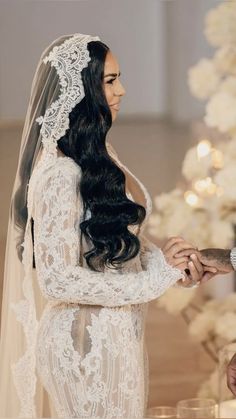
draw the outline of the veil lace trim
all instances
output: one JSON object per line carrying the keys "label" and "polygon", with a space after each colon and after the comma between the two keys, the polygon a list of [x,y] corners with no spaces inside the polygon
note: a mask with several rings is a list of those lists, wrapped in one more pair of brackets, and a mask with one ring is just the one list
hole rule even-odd
{"label": "veil lace trim", "polygon": [[55,154],[56,152],[56,143],[66,132],[69,127],[69,114],[72,110],[85,96],[81,73],[83,69],[87,66],[90,59],[87,47],[88,42],[94,41],[98,41],[100,37],[92,37],[88,35],[76,34],[75,35],[63,42],[62,45],[55,46],[49,54],[42,60],[45,64],[49,62],[56,70],[59,77],[60,85],[60,97],[46,110],[45,115],[38,118],[36,120],[41,126],[40,134],[42,135],[42,141],[46,153]]}
{"label": "veil lace trim", "polygon": [[57,142],[65,133],[69,126],[69,114],[72,110],[85,96],[81,73],[83,69],[87,66],[90,60],[89,52],[87,48],[87,44],[92,41],[100,41],[99,37],[91,37],[90,35],[76,34],[65,40],[61,45],[54,46],[50,52],[43,60],[44,64],[50,63],[55,68],[59,78],[60,88],[60,96],[47,109],[44,115],[35,120],[41,125],[40,133],[42,138],[43,148],[43,153],[40,160],[35,169],[37,176],[32,176],[29,183],[27,200],[28,218],[25,231],[24,241],[22,245],[23,249],[23,258],[22,262],[24,269],[24,278],[22,286],[23,294],[25,298],[11,305],[11,308],[15,313],[17,321],[22,325],[26,341],[26,345],[24,353],[17,362],[11,365],[12,374],[17,393],[20,403],[20,410],[19,417],[30,418],[37,417],[35,397],[37,380],[36,371],[36,363],[35,350],[38,327],[32,273],[33,247],[31,232],[31,219],[33,211],[33,195],[35,183],[47,168],[57,157]]}

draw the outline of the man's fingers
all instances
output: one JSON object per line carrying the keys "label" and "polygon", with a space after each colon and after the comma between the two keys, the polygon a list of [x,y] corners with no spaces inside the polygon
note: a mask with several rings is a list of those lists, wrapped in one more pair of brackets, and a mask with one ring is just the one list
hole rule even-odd
{"label": "man's fingers", "polygon": [[218,271],[217,268],[216,268],[213,266],[203,266],[204,272],[211,272],[215,274],[218,274],[223,272]]}
{"label": "man's fingers", "polygon": [[174,255],[175,258],[181,258],[185,256],[189,256],[188,257],[192,254],[196,254],[198,257],[198,252],[193,248],[188,248],[183,250],[182,250]]}

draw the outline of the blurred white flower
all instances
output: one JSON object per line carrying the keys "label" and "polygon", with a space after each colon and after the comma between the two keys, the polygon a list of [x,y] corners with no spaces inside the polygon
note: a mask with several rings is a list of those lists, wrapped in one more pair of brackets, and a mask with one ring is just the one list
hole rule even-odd
{"label": "blurred white flower", "polygon": [[223,196],[219,198],[218,209],[219,213],[219,217],[232,224],[233,225],[231,226],[236,225],[236,203],[235,199],[231,200],[228,198]]}
{"label": "blurred white flower", "polygon": [[219,71],[224,74],[231,74],[236,75],[236,45],[226,45],[216,51],[214,58],[214,62],[218,71]]}
{"label": "blurred white flower", "polygon": [[189,220],[191,216],[192,210],[186,203],[183,196],[183,192],[179,189],[175,189],[168,193],[164,193],[154,198],[154,202],[157,212],[150,215],[148,229],[149,233],[156,237],[162,238],[167,237],[178,235],[182,232],[185,226],[187,220]]}
{"label": "blurred white flower", "polygon": [[191,220],[186,220],[186,224],[182,234],[185,239],[194,245],[196,245],[199,249],[202,248],[212,247],[211,236],[211,222],[210,213],[204,210],[195,210],[192,214]]}
{"label": "blurred white flower", "polygon": [[203,310],[206,311],[210,311],[214,312],[215,311],[217,313],[222,304],[222,301],[218,300],[211,299],[207,301],[204,305]]}
{"label": "blurred white flower", "polygon": [[160,307],[165,308],[168,313],[173,314],[179,314],[192,300],[195,294],[196,290],[194,289],[186,289],[181,287],[177,288],[173,287],[168,289],[165,294],[160,297],[157,301],[157,306]]}
{"label": "blurred white flower", "polygon": [[[195,208],[190,206],[186,203],[182,192],[178,190],[174,190],[167,194],[162,194],[154,199],[157,211],[150,216],[148,226],[148,230],[150,234],[161,239],[173,236],[182,236],[186,240],[199,248],[214,247],[227,247],[231,245],[234,237],[233,228],[229,220],[221,220],[215,210],[222,211],[222,206],[225,205],[223,201],[218,201],[215,197],[215,201],[211,196],[211,203],[206,202],[204,208]],[[210,208],[210,203],[212,208]]]}
{"label": "blurred white flower", "polygon": [[194,318],[190,324],[189,329],[190,334],[198,341],[202,342],[207,340],[211,334],[214,327],[216,317],[216,313],[214,311],[208,310],[210,311],[200,313]]}
{"label": "blurred white flower", "polygon": [[236,137],[234,138],[232,138],[232,140],[225,142],[224,147],[224,166],[226,167],[230,165],[235,165],[236,163]]}
{"label": "blurred white flower", "polygon": [[234,231],[233,226],[231,222],[224,220],[220,220],[218,216],[217,219],[213,220],[211,223],[211,243],[212,247],[214,247],[229,248],[232,244],[234,240]]}
{"label": "blurred white flower", "polygon": [[[207,99],[205,122],[209,127],[215,128],[226,135],[221,135],[221,142],[217,144],[210,138],[210,146],[206,153],[201,154],[197,152],[197,146],[189,149],[185,156],[182,167],[182,174],[187,182],[185,190],[176,189],[170,193],[155,198],[155,202],[157,211],[151,219],[150,228],[156,231],[156,236],[161,236],[181,235],[185,239],[199,248],[213,247],[228,248],[234,243],[234,225],[236,225],[236,58],[236,1],[225,1],[208,13],[206,19],[205,34],[210,44],[220,48],[211,59],[202,59],[193,67],[188,70],[188,81],[190,90],[194,96],[200,99]],[[236,292],[221,300],[210,300],[198,308],[203,310],[194,317],[189,324],[189,332],[197,341],[203,343],[209,354],[216,360],[218,350],[225,344],[236,340]],[[157,305],[166,309],[169,313],[176,314],[189,306],[196,291],[177,288],[172,288],[158,300]],[[198,393],[198,397],[218,399],[218,370],[216,369],[207,381],[203,383]],[[188,205],[185,200],[185,193],[188,189],[198,196],[200,204],[196,207]],[[226,400],[232,398],[225,381],[222,398]]]}
{"label": "blurred white flower", "polygon": [[210,382],[210,378],[208,379],[202,383],[197,393],[197,397],[199,398],[206,399],[214,399],[214,397]]}
{"label": "blurred white flower", "polygon": [[[233,157],[233,152],[232,147],[229,148],[232,150],[231,158],[224,158],[228,162],[223,169],[218,172],[215,176],[215,181],[219,186],[222,190],[222,194],[219,197],[216,203],[216,210],[218,213],[218,219],[227,222],[231,224],[231,229],[233,229],[233,225],[236,224],[236,195],[235,191],[236,173],[236,168],[235,161],[232,157]],[[230,237],[230,225],[227,229]],[[229,155],[227,152],[227,156]]]}
{"label": "blurred white flower", "polygon": [[211,167],[212,160],[210,154],[206,155],[206,156],[199,159],[197,152],[197,145],[196,147],[190,148],[187,152],[184,159],[182,166],[182,173],[184,177],[188,180],[191,180],[199,178],[203,178],[207,177],[208,174]]}
{"label": "blurred white flower", "polygon": [[[217,400],[219,399],[219,369],[217,366],[216,368],[211,374],[209,378],[201,385],[199,390],[197,394],[197,397],[202,398],[209,398]],[[222,385],[221,390],[221,396],[223,400],[228,400],[232,398],[232,394],[227,387],[227,381],[225,376],[224,384],[224,388]]]}
{"label": "blurred white flower", "polygon": [[182,202],[174,208],[173,209],[172,213],[168,218],[166,225],[166,233],[167,233],[166,237],[174,236],[178,235],[182,235],[183,231],[184,231],[186,226],[190,221],[192,217],[192,210],[190,206],[185,203],[184,198],[182,198]]}
{"label": "blurred white flower", "polygon": [[205,35],[210,44],[217,47],[223,46],[229,44],[236,44],[236,24],[235,26],[236,18],[236,1],[227,1],[224,2],[214,9],[209,11],[206,17]]}
{"label": "blurred white flower", "polygon": [[163,218],[160,214],[154,213],[150,215],[148,222],[148,231],[152,236],[160,238],[160,239],[165,238],[166,238],[166,225]]}
{"label": "blurred white flower", "polygon": [[[209,383],[212,393],[213,399],[217,400],[219,395],[219,372],[218,368],[210,375],[209,379]],[[227,389],[227,386],[226,387]]]}
{"label": "blurred white flower", "polygon": [[236,128],[236,96],[224,91],[219,91],[212,96],[208,103],[206,107],[206,115],[204,119],[206,123],[209,127],[214,127],[218,128],[222,132],[228,132],[231,130]]}
{"label": "blurred white flower", "polygon": [[172,208],[178,203],[182,201],[183,197],[183,193],[180,189],[176,188],[168,193],[163,193],[158,196],[154,198],[154,202],[158,211],[162,212],[166,212],[167,211],[172,212]]}
{"label": "blurred white flower", "polygon": [[200,60],[197,65],[189,69],[188,74],[188,82],[191,93],[196,97],[200,99],[205,99],[215,92],[219,84],[220,80],[220,75],[213,61],[205,58]]}
{"label": "blurred white flower", "polygon": [[236,339],[236,326],[235,328],[236,322],[236,313],[228,312],[222,315],[216,320],[215,329],[216,334],[225,339],[228,341],[232,341]]}
{"label": "blurred white flower", "polygon": [[221,198],[221,200],[223,200],[227,199],[232,201],[236,201],[236,192],[235,188],[236,182],[236,165],[232,163],[232,164],[226,166],[215,175],[215,180],[218,185],[223,188],[223,194]]}
{"label": "blurred white flower", "polygon": [[236,97],[236,77],[232,76],[228,76],[220,83],[219,87],[219,91],[227,93]]}

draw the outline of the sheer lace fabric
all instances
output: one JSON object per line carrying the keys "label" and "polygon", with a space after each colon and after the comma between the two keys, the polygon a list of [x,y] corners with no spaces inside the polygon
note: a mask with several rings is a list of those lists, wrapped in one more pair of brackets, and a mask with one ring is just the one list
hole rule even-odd
{"label": "sheer lace fabric", "polygon": [[[147,379],[145,359],[144,337],[147,302],[160,296],[169,287],[182,277],[180,271],[169,266],[166,262],[161,250],[148,242],[140,232],[142,248],[140,254],[134,259],[125,264],[123,269],[115,271],[107,268],[104,274],[90,271],[81,256],[88,248],[87,243],[79,237],[79,223],[83,214],[81,199],[77,191],[77,185],[81,175],[79,167],[69,158],[60,157],[42,174],[37,166],[31,178],[29,189],[32,201],[32,214],[34,221],[35,242],[34,247],[38,282],[42,293],[49,302],[39,323],[36,347],[36,360],[38,372],[43,384],[50,396],[59,417],[116,418],[143,418],[145,410]],[[142,184],[142,191],[147,201],[148,195]]]}
{"label": "sheer lace fabric", "polygon": [[[180,272],[171,268],[166,262],[160,250],[146,241],[143,235],[144,228],[128,227],[141,237],[141,253],[117,272],[107,268],[105,274],[95,274],[88,270],[82,255],[88,248],[88,244],[80,235],[79,225],[82,205],[81,199],[74,187],[80,176],[79,168],[69,159],[58,159],[57,142],[68,127],[70,110],[81,101],[84,93],[81,81],[81,70],[87,65],[89,57],[84,46],[96,38],[89,35],[73,34],[60,37],[51,43],[41,55],[33,81],[21,144],[17,171],[12,194],[11,205],[13,209],[15,195],[21,183],[21,167],[25,152],[33,151],[31,177],[28,187],[27,200],[28,214],[23,243],[23,261],[18,257],[16,244],[22,237],[12,210],[9,219],[5,262],[1,322],[0,359],[0,416],[6,418],[31,418],[65,416],[76,417],[142,417],[147,396],[146,385],[147,366],[143,343],[145,316],[148,301],[157,297],[182,276]],[[147,217],[151,211],[151,200],[145,188],[119,160],[111,145],[106,143],[109,154],[125,173],[129,198],[147,207]],[[35,223],[35,243],[32,242],[32,218]],[[37,272],[32,266],[33,250],[37,264]]]}

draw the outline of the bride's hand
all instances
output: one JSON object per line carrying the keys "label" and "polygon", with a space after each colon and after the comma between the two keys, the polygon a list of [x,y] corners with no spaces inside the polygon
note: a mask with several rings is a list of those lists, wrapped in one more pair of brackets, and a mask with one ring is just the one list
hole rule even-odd
{"label": "bride's hand", "polygon": [[[207,261],[203,257],[202,251],[195,250],[192,254],[189,255],[188,267],[189,271],[185,270],[188,274],[188,278],[189,277],[195,282],[202,283],[206,282],[211,279],[216,275],[220,273],[221,273],[217,267],[215,263],[209,263],[209,261],[205,262]],[[189,252],[186,253],[186,250],[182,250],[177,254],[175,256],[176,259],[182,260]],[[200,276],[198,278],[198,272]]]}
{"label": "bride's hand", "polygon": [[[196,252],[197,252],[197,248],[180,237],[173,237],[169,239],[168,239],[164,246],[163,245],[162,251],[168,264],[183,271],[186,269],[191,269],[188,265],[189,261],[189,257]],[[197,266],[200,270],[202,266],[201,263],[197,263]],[[182,255],[181,256],[177,258],[176,255],[178,254]]]}
{"label": "bride's hand", "polygon": [[213,267],[209,267],[203,266],[200,260],[199,256],[199,252],[197,248],[180,237],[174,237],[170,238],[162,249],[163,252],[167,261],[170,265],[179,269],[185,274],[185,278],[179,281],[179,283],[186,287],[195,285],[208,280],[215,275],[217,270]]}

